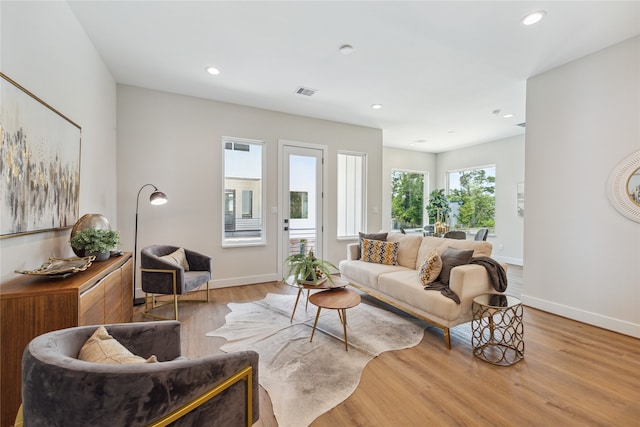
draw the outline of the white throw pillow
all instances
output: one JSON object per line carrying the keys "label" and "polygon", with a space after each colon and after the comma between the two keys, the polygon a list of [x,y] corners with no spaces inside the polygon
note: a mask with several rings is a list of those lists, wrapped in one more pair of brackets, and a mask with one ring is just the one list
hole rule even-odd
{"label": "white throw pillow", "polygon": [[183,248],[180,248],[170,254],[159,257],[165,260],[175,264],[181,267],[186,271],[189,271],[189,265],[186,258],[186,254]]}
{"label": "white throw pillow", "polygon": [[104,326],[99,326],[97,329],[81,348],[78,358],[80,360],[96,363],[115,364],[152,363],[157,363],[157,357],[153,355],[147,359],[135,355],[110,335]]}

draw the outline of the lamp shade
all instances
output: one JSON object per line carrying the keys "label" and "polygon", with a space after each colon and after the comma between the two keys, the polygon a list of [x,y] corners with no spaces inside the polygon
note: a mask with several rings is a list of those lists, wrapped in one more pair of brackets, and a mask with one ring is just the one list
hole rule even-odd
{"label": "lamp shade", "polygon": [[150,203],[153,205],[161,205],[166,203],[168,199],[167,198],[167,197],[163,192],[155,190],[150,196]]}

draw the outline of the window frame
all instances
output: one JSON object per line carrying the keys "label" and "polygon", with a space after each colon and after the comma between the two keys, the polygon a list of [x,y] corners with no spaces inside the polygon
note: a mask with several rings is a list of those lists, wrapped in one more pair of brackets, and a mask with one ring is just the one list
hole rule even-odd
{"label": "window frame", "polygon": [[390,192],[391,198],[389,201],[391,219],[391,223],[389,225],[391,231],[396,232],[400,232],[400,227],[396,228],[393,227],[393,173],[397,172],[415,174],[421,174],[423,177],[423,191],[422,210],[421,208],[422,216],[422,224],[420,228],[424,227],[425,224],[428,224],[428,217],[427,213],[426,208],[428,204],[429,196],[429,171],[416,170],[400,168],[392,168],[391,171],[390,181],[391,185]]}
{"label": "window frame", "polygon": [[[336,157],[336,236],[337,240],[354,240],[359,238],[359,232],[367,231],[367,177],[368,157],[367,153],[354,151],[338,150]],[[347,230],[348,224],[347,213],[350,206],[342,206],[348,196],[347,188],[343,188],[341,169],[341,163],[340,156],[354,157],[361,159],[361,169],[359,174],[360,194],[360,211],[359,218],[356,218],[357,212],[354,214],[352,230]],[[354,181],[358,179],[354,174]],[[358,186],[358,181],[353,184]],[[359,219],[360,228],[357,223]],[[353,235],[347,232],[352,231]],[[357,193],[357,188],[353,191]],[[344,219],[340,218],[344,215]]]}
{"label": "window frame", "polygon": [[[477,232],[478,229],[483,228],[489,228],[490,235],[493,235],[495,233],[496,225],[496,187],[497,182],[496,180],[497,168],[495,164],[488,164],[486,165],[466,167],[462,168],[449,170],[445,171],[445,192],[447,196],[451,196],[450,173],[460,173],[472,171],[479,170],[493,169],[494,187],[493,197],[494,199],[494,211],[493,220],[494,224],[493,227],[486,227],[464,228],[456,227],[456,229],[462,230],[470,233]],[[457,217],[456,219],[456,226],[457,224]]]}
{"label": "window frame", "polygon": [[[241,138],[235,137],[223,136],[221,146],[222,153],[221,166],[222,206],[222,221],[222,228],[221,244],[223,248],[238,247],[263,246],[267,245],[267,230],[265,222],[266,218],[266,189],[267,185],[266,181],[267,171],[267,146],[266,141]],[[261,156],[260,163],[261,167],[260,190],[260,210],[261,220],[259,237],[245,237],[247,238],[236,237],[230,238],[226,236],[225,223],[226,196],[227,190],[226,182],[227,178],[226,174],[228,167],[226,163],[226,153],[228,143],[231,143],[232,150],[236,143],[243,145],[255,145],[261,147]],[[259,192],[252,189],[254,197]],[[234,151],[248,152],[243,149]],[[254,205],[253,199],[251,204]],[[233,179],[233,177],[228,178]]]}

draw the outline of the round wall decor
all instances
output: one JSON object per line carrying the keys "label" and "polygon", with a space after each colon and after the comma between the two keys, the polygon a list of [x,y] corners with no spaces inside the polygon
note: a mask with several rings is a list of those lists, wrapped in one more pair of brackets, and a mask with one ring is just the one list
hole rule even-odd
{"label": "round wall decor", "polygon": [[640,222],[640,149],[628,156],[619,163],[610,174],[607,184],[607,192],[611,203],[622,215],[636,222]]}

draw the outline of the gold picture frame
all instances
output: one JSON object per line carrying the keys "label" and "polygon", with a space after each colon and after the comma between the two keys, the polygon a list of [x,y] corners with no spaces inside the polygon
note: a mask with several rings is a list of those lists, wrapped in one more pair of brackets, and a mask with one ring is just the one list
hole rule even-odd
{"label": "gold picture frame", "polygon": [[79,205],[81,137],[81,127],[4,74],[0,72],[0,96],[2,100],[0,108],[0,213],[3,219],[0,225],[0,238],[71,228],[78,217]]}

